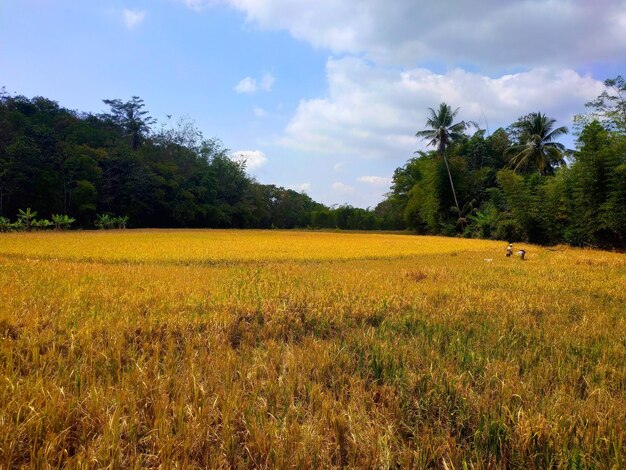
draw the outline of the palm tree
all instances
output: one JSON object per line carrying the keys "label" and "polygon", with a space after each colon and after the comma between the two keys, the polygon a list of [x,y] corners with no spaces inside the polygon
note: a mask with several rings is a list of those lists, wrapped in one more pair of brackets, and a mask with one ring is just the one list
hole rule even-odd
{"label": "palm tree", "polygon": [[537,112],[523,117],[511,126],[513,134],[519,134],[518,143],[506,150],[506,155],[513,154],[510,160],[511,165],[515,171],[526,168],[533,168],[542,174],[554,174],[554,165],[565,165],[564,156],[566,152],[564,145],[554,141],[559,137],[568,133],[567,127],[563,126],[555,128],[556,120],[548,117],[544,114]]}
{"label": "palm tree", "polygon": [[428,108],[429,117],[427,118],[426,125],[427,129],[417,132],[415,136],[425,139],[430,139],[428,145],[436,147],[438,153],[444,160],[448,174],[453,195],[457,212],[461,213],[454,185],[445,151],[450,145],[464,136],[464,131],[471,126],[477,127],[476,123],[469,121],[462,121],[452,124],[460,108],[453,109],[443,101],[436,112],[433,108]]}

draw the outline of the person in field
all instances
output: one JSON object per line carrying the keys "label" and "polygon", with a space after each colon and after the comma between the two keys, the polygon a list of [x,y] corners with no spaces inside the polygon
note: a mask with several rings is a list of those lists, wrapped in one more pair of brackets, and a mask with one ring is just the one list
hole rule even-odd
{"label": "person in field", "polygon": [[525,258],[525,254],[526,254],[525,250],[522,249],[518,251],[517,254],[520,258],[522,260],[526,259]]}
{"label": "person in field", "polygon": [[506,257],[511,257],[513,252],[513,246],[510,242],[506,250]]}

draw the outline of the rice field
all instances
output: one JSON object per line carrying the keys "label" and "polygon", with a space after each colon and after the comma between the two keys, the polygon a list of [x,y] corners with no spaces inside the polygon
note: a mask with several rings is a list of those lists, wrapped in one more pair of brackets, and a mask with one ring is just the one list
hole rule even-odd
{"label": "rice field", "polygon": [[0,234],[0,468],[470,468],[626,468],[626,255],[565,247],[545,248],[526,245],[527,261],[504,257],[507,243],[406,235],[281,231],[188,230],[130,230],[120,231]]}

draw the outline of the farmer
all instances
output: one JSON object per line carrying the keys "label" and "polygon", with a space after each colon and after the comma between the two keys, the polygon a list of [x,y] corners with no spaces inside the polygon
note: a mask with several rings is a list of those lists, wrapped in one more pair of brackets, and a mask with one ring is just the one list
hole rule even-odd
{"label": "farmer", "polygon": [[522,249],[517,252],[518,257],[519,255],[520,257],[520,259],[523,260],[525,259],[525,254],[526,254],[525,250]]}
{"label": "farmer", "polygon": [[513,246],[510,242],[506,250],[506,257],[511,257],[511,256],[513,252]]}

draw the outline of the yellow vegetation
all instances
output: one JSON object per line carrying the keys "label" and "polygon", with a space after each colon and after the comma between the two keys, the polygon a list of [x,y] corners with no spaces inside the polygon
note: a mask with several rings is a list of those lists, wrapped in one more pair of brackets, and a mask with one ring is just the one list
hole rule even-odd
{"label": "yellow vegetation", "polygon": [[0,468],[60,466],[79,467],[226,467],[307,468],[350,467],[544,468],[552,466],[622,468],[626,467],[626,255],[561,247],[550,249],[527,246],[527,261],[504,257],[506,243],[399,235],[256,231],[139,231],[0,234]]}

